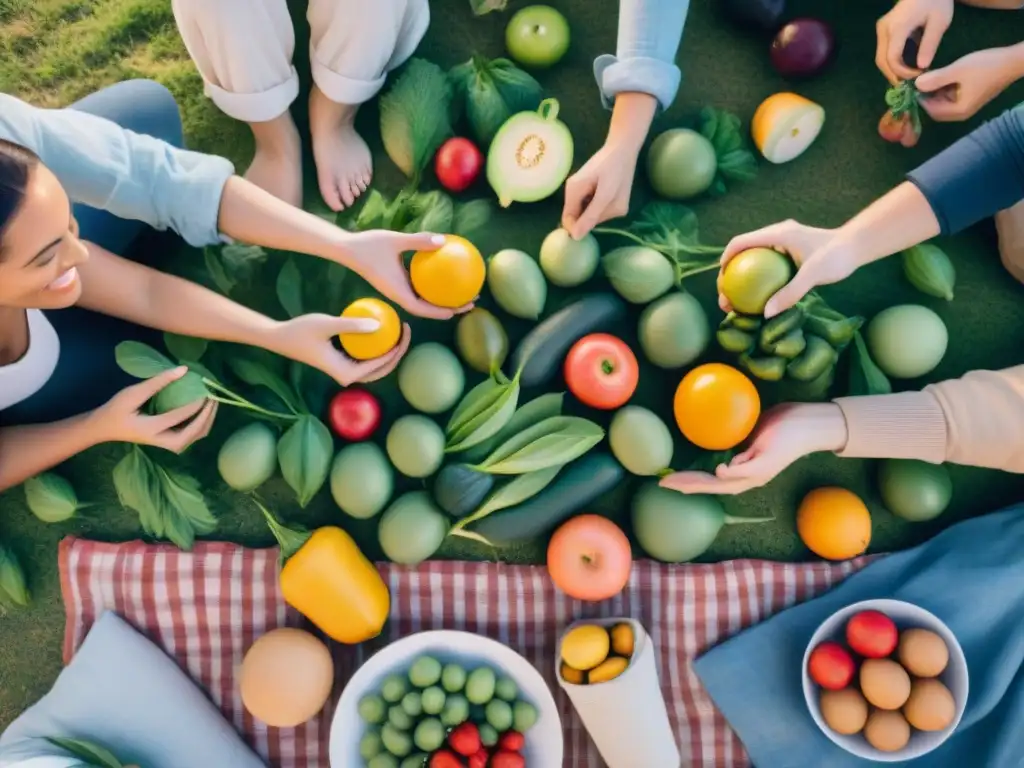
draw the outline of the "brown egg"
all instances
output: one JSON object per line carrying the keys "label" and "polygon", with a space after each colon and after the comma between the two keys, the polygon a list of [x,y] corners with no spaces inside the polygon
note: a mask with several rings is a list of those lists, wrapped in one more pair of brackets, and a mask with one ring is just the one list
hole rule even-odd
{"label": "brown egg", "polygon": [[874,709],[869,716],[864,731],[864,736],[871,746],[883,752],[895,752],[904,748],[910,740],[911,731],[910,726],[905,719],[899,712]]}
{"label": "brown egg", "polygon": [[939,731],[948,727],[956,716],[956,705],[952,694],[944,684],[935,678],[918,678],[913,681],[910,695],[902,711],[907,720],[913,727],[923,731]]}
{"label": "brown egg", "polygon": [[865,660],[861,666],[859,678],[861,690],[868,702],[876,707],[886,710],[895,710],[903,706],[910,694],[911,682],[906,670],[896,662],[886,658]]}
{"label": "brown egg", "polygon": [[245,655],[240,672],[240,692],[243,704],[254,717],[272,727],[294,727],[311,719],[322,709],[331,693],[334,677],[334,665],[326,645],[311,634],[302,630],[290,628],[280,628],[266,633],[253,644]]}
{"label": "brown egg", "polygon": [[900,662],[910,674],[919,677],[936,677],[944,671],[948,663],[949,657],[949,650],[941,636],[929,630],[916,628],[906,630],[901,633],[899,642],[898,655]]}
{"label": "brown egg", "polygon": [[823,719],[830,728],[837,733],[845,735],[851,735],[859,732],[864,728],[868,715],[868,704],[860,692],[853,688],[847,688],[839,690],[822,689],[820,697],[820,707]]}

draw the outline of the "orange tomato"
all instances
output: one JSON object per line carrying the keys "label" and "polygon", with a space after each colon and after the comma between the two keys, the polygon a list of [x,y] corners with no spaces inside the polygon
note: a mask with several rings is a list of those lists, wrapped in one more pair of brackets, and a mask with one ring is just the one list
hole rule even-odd
{"label": "orange tomato", "polygon": [[805,496],[798,510],[796,522],[799,536],[811,551],[823,558],[833,560],[844,560],[860,555],[868,548],[871,538],[871,520],[869,511],[863,501],[851,491],[836,487],[824,487],[812,491]]}
{"label": "orange tomato", "polygon": [[378,330],[368,333],[344,333],[339,336],[342,347],[348,355],[357,360],[366,360],[379,357],[391,351],[400,342],[402,331],[402,324],[396,310],[388,304],[376,298],[363,298],[355,301],[343,311],[342,318],[369,318],[377,320],[380,324]]}
{"label": "orange tomato", "polygon": [[458,308],[475,300],[482,290],[486,276],[486,264],[478,249],[470,241],[458,236],[448,234],[444,245],[435,250],[415,252],[410,264],[410,277],[413,288],[421,298],[435,305],[448,308]]}
{"label": "orange tomato", "polygon": [[692,443],[707,450],[726,450],[734,447],[747,438],[755,426],[760,414],[760,399],[756,388],[749,378],[733,367],[717,363],[709,363],[694,368],[680,382],[674,397],[674,415],[682,434]]}
{"label": "orange tomato", "polygon": [[599,515],[585,514],[571,519],[556,530],[549,544],[547,555],[548,571],[555,586],[573,598],[586,601],[599,601],[615,596],[627,585],[631,569],[632,555],[629,540],[619,527],[610,520]]}

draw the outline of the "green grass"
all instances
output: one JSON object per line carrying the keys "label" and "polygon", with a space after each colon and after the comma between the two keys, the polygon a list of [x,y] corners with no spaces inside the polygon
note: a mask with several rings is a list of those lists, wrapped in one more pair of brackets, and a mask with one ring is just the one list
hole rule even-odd
{"label": "green grass", "polygon": [[[824,133],[804,157],[785,167],[762,165],[757,180],[735,187],[724,199],[696,201],[704,243],[724,243],[733,235],[791,216],[820,226],[834,226],[897,183],[905,173],[987,117],[1024,98],[1018,85],[967,125],[926,125],[922,143],[912,151],[882,143],[874,128],[884,108],[885,83],[874,68],[874,20],[892,3],[888,0],[823,4],[818,0],[792,0],[794,13],[823,14],[837,29],[841,45],[834,68],[797,90],[824,105],[828,116]],[[252,151],[247,128],[221,115],[202,94],[202,86],[178,36],[167,0],[0,0],[0,89],[44,106],[63,106],[107,84],[130,77],[151,77],[167,85],[179,100],[189,147],[227,156],[243,169]],[[86,500],[100,503],[84,517],[51,527],[41,523],[26,509],[20,488],[0,495],[0,539],[10,544],[25,564],[37,604],[0,620],[0,729],[47,690],[59,671],[63,615],[56,569],[57,543],[68,533],[117,542],[140,536],[137,518],[119,507],[108,476],[122,449],[107,445],[87,452],[59,469]],[[936,308],[950,328],[950,353],[928,380],[958,376],[971,369],[1020,364],[1019,329],[1024,326],[1024,294],[999,265],[990,223],[943,243],[958,264],[957,300],[949,304],[916,294],[903,280],[897,260],[887,260],[824,292],[831,303],[846,313],[871,315],[892,304],[917,301]],[[729,510],[738,514],[775,514],[775,524],[726,527],[707,556],[711,561],[741,556],[796,560],[809,556],[794,533],[793,510],[806,489],[825,484],[843,485],[864,496],[873,512],[872,552],[913,545],[953,522],[1024,498],[1024,482],[1020,477],[954,466],[955,497],[950,510],[937,522],[912,526],[883,510],[873,483],[873,463],[818,456],[800,462],[768,487],[728,501]],[[659,117],[654,132],[685,123],[706,103],[731,110],[747,121],[764,96],[791,87],[768,68],[765,41],[739,35],[714,17],[711,0],[694,0],[680,57],[684,78],[677,104]],[[613,0],[552,0],[569,16],[575,39],[565,62],[538,79],[561,103],[561,114],[575,137],[575,168],[600,146],[608,121],[596,95],[591,66],[594,57],[615,47]],[[224,409],[213,435],[177,461],[202,481],[221,521],[215,537],[254,546],[268,546],[272,540],[249,502],[225,489],[213,468],[219,443],[244,420]],[[499,57],[508,13],[472,18],[466,0],[432,1],[434,21],[419,54],[448,67],[476,52]],[[533,252],[558,220],[560,199],[504,210],[478,244],[486,253],[512,246]],[[373,521],[342,521],[326,490],[301,511],[284,483],[276,479],[265,489],[269,504],[284,518],[313,526],[329,522],[346,525],[370,557],[380,557]],[[972,50],[1018,41],[1017,23],[1002,23],[999,16],[962,8],[941,50],[940,64]],[[376,186],[391,195],[402,185],[401,176],[380,149],[373,105],[360,115],[360,128],[375,150]],[[677,377],[644,369],[636,400],[667,417]],[[275,256],[244,301],[279,316],[272,285],[282,258]],[[716,319],[713,278],[705,275],[686,285]],[[628,524],[627,487],[594,508]],[[414,339],[452,341],[451,325],[417,322]],[[298,12],[296,63],[305,84],[309,82],[302,12]],[[402,412],[393,381],[374,387],[386,402],[389,422]],[[201,261],[195,251],[183,249],[174,270],[201,275]],[[542,542],[503,555],[513,561],[538,562],[543,554]],[[445,557],[486,557],[490,553],[472,545],[442,549]],[[547,309],[555,310],[573,297],[553,289]],[[640,204],[650,195],[641,171],[634,202]],[[683,467],[692,453],[680,442],[674,462]],[[767,403],[786,397],[785,390],[764,388]],[[526,323],[508,322],[513,341],[526,330]],[[310,167],[307,200],[312,207],[317,197]],[[927,382],[903,382],[902,389],[918,388]],[[301,0],[290,0],[294,11],[305,9]],[[295,112],[302,127],[301,100]],[[512,10],[530,1],[513,0]]]}

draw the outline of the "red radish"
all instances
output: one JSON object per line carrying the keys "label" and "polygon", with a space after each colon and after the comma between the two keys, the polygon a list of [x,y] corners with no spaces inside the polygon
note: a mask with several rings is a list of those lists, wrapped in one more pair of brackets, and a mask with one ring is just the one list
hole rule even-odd
{"label": "red radish", "polygon": [[900,140],[901,145],[908,148],[916,145],[920,138],[920,134],[915,128],[912,119],[907,121],[907,122]]}
{"label": "red radish", "polygon": [[893,621],[883,613],[874,610],[860,611],[848,621],[846,628],[846,640],[851,649],[856,653],[867,658],[883,658],[889,656],[896,648],[899,640],[897,627]]}
{"label": "red radish", "polygon": [[448,140],[440,147],[435,157],[435,171],[439,181],[447,190],[454,192],[460,192],[470,187],[477,178],[482,170],[484,159],[479,149],[467,138],[455,137]]}
{"label": "red radish", "polygon": [[522,750],[525,745],[525,739],[524,735],[515,731],[508,731],[501,736],[497,745],[501,749],[517,752]]}
{"label": "red radish", "polygon": [[445,750],[441,750],[432,755],[429,762],[429,768],[464,768],[464,764],[456,755],[449,751]]}
{"label": "red radish", "polygon": [[812,652],[808,662],[808,672],[810,676],[818,685],[831,690],[838,690],[846,687],[853,678],[855,671],[855,663],[850,653],[837,642],[827,641],[817,646]]}
{"label": "red radish", "polygon": [[910,125],[910,116],[907,112],[898,117],[894,116],[891,111],[887,110],[883,115],[879,123],[878,128],[880,136],[887,141],[893,143],[900,143],[903,137],[905,131]]}
{"label": "red radish", "polygon": [[482,744],[478,728],[475,724],[469,722],[465,722],[453,729],[448,737],[448,743],[452,750],[461,755],[467,757],[473,756],[481,750]]}
{"label": "red radish", "polygon": [[501,750],[492,756],[489,768],[525,768],[525,759],[518,753],[505,750]]}
{"label": "red radish", "polygon": [[380,425],[382,413],[380,402],[372,393],[359,387],[349,387],[337,393],[330,402],[328,412],[328,421],[331,428],[338,437],[350,441],[362,441],[370,438]]}

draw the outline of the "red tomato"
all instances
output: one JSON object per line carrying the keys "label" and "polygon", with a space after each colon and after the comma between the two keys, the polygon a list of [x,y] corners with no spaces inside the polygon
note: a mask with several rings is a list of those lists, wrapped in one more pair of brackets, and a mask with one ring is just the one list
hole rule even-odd
{"label": "red tomato", "polygon": [[508,731],[501,736],[498,743],[500,749],[517,752],[522,750],[525,745],[525,737],[521,733],[514,731]]}
{"label": "red tomato", "polygon": [[456,137],[448,140],[440,147],[435,157],[435,171],[439,181],[446,189],[455,192],[459,192],[469,188],[479,175],[482,169],[484,160],[482,153],[471,141],[465,138]]}
{"label": "red tomato", "polygon": [[489,758],[489,754],[486,748],[481,748],[481,750],[469,758],[468,768],[487,768]]}
{"label": "red tomato", "polygon": [[808,662],[808,672],[813,681],[826,689],[838,690],[846,687],[853,678],[856,666],[852,656],[843,646],[835,642],[829,641],[820,644],[812,652]]}
{"label": "red tomato", "polygon": [[873,610],[859,612],[848,621],[846,628],[846,639],[849,646],[855,653],[868,658],[883,658],[889,656],[896,648],[899,640],[897,627],[893,621],[883,613]]}
{"label": "red tomato", "polygon": [[375,396],[366,390],[358,387],[350,387],[339,392],[333,397],[329,405],[328,414],[329,425],[337,436],[347,441],[363,441],[372,436],[380,424],[382,415],[380,402]]}
{"label": "red tomato", "polygon": [[429,762],[429,768],[463,768],[463,763],[460,758],[450,751],[444,750],[433,753]]}
{"label": "red tomato", "polygon": [[479,752],[482,746],[480,735],[476,725],[467,721],[456,727],[448,736],[448,744],[452,750],[461,755],[469,758]]}
{"label": "red tomato", "polygon": [[598,333],[582,337],[570,350],[565,361],[564,372],[567,385],[575,397],[585,404],[595,408],[609,410],[617,408],[625,404],[633,394],[638,384],[639,372],[637,358],[625,342],[608,334]]}
{"label": "red tomato", "polygon": [[525,768],[526,764],[525,760],[519,753],[502,750],[496,753],[492,756],[490,764],[491,768]]}

